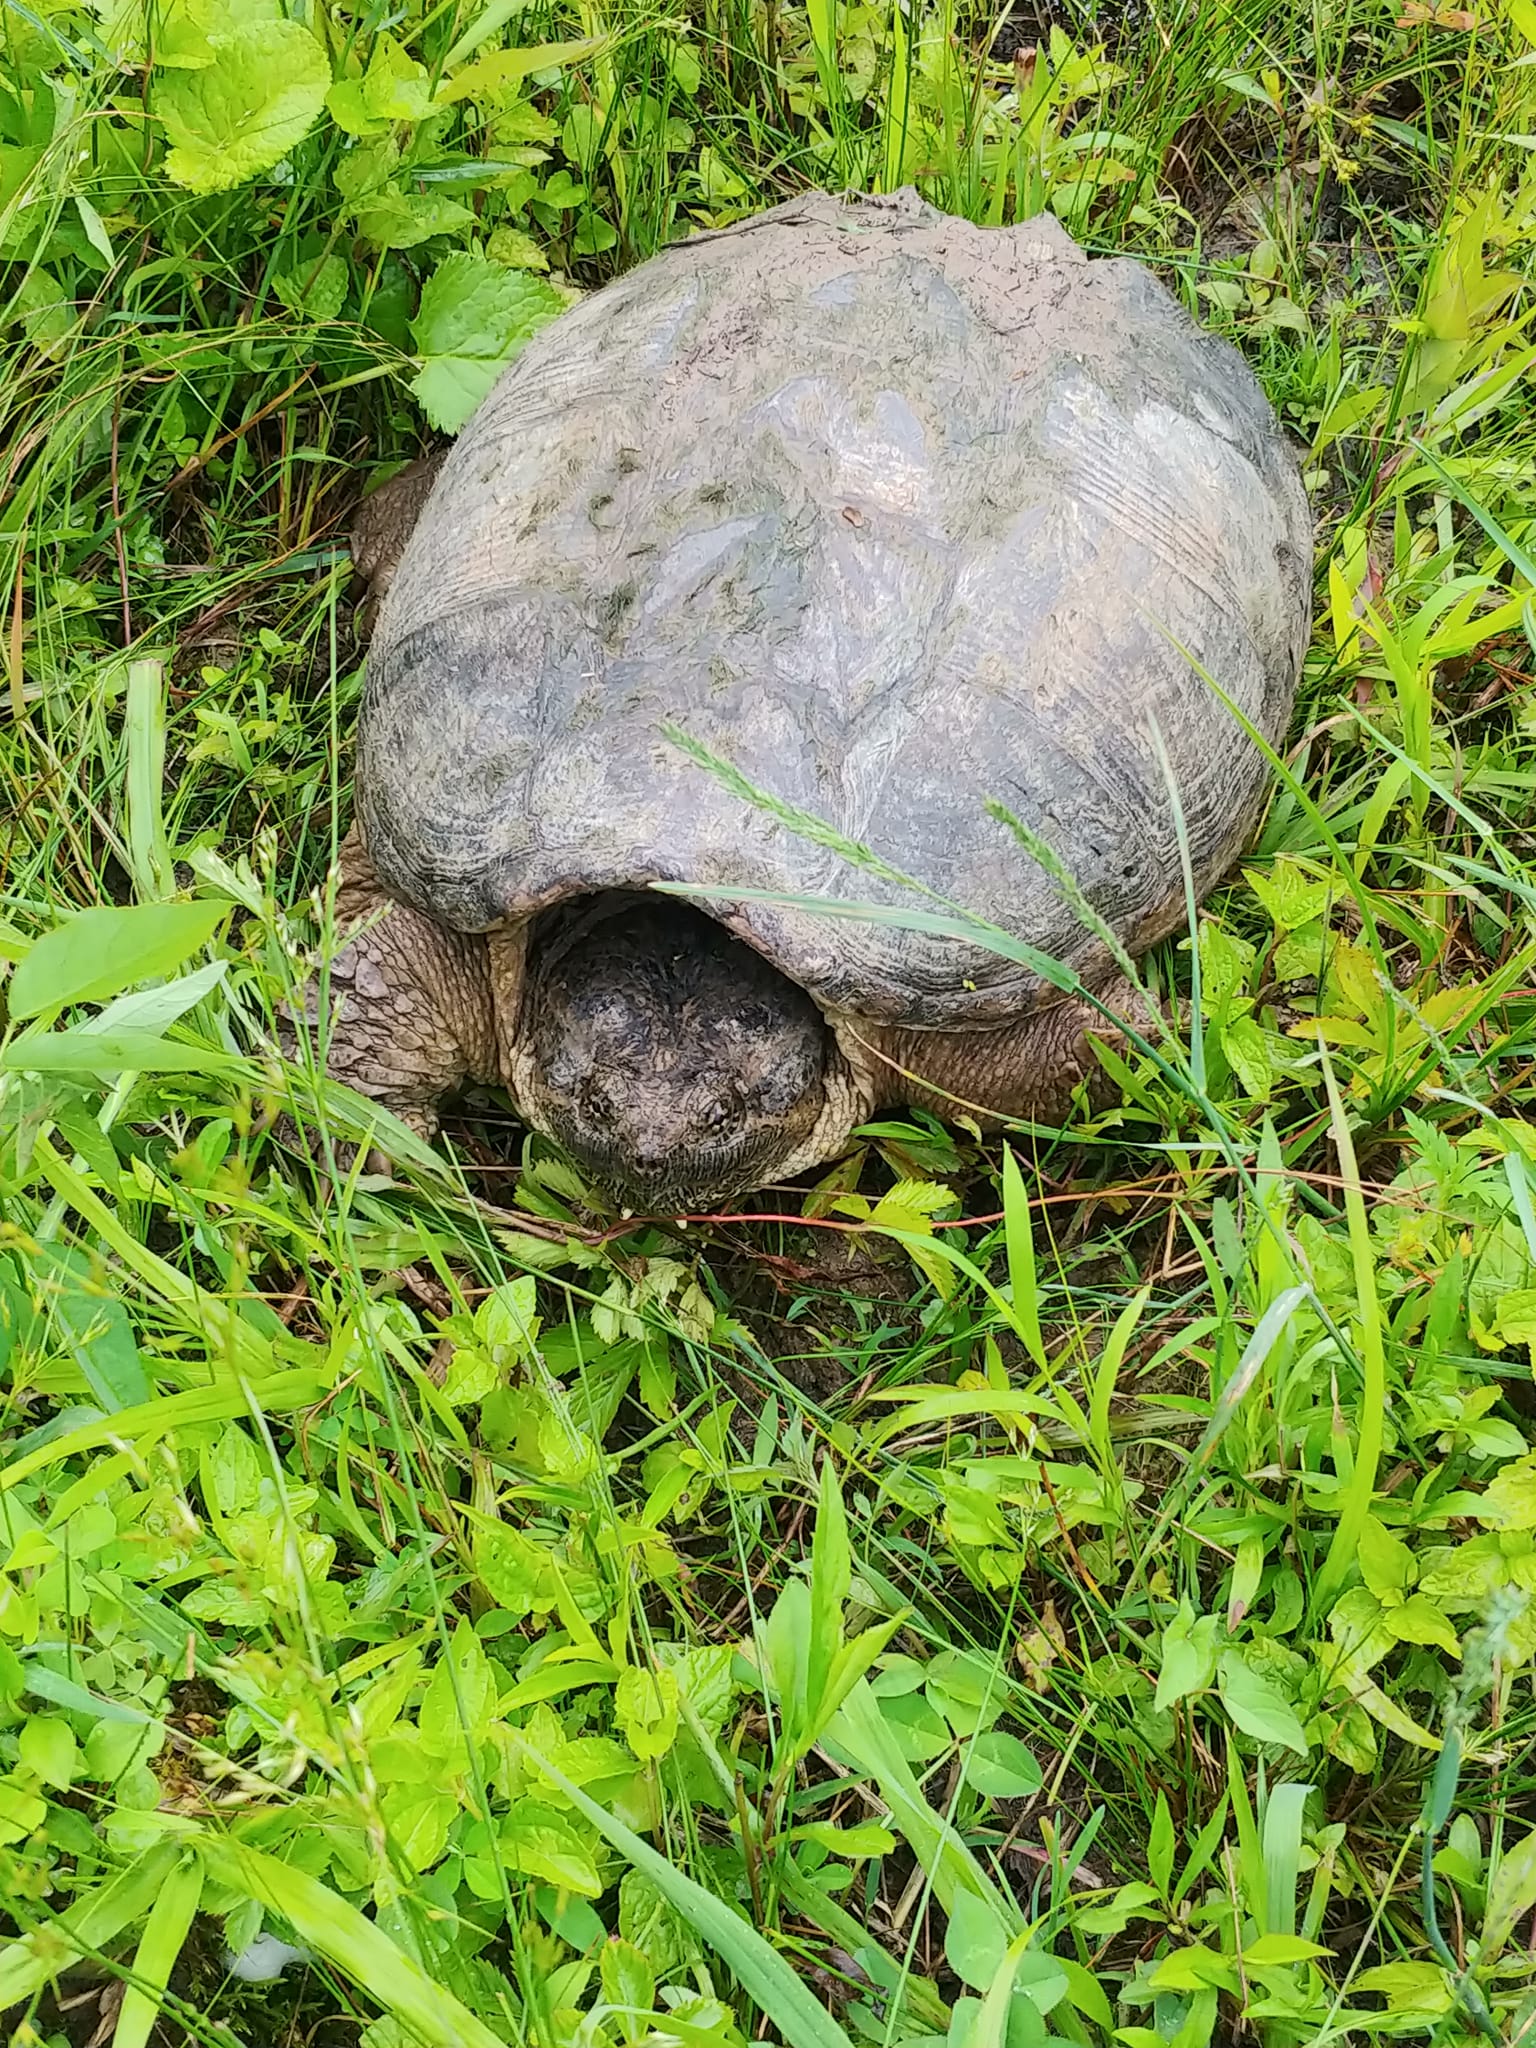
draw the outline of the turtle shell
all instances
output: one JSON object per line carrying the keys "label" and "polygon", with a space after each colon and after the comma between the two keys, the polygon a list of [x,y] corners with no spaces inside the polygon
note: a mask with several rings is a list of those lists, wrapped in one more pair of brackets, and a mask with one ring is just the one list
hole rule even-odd
{"label": "turtle shell", "polygon": [[1184,918],[1183,834],[1198,890],[1220,876],[1252,829],[1267,781],[1264,741],[1284,734],[1309,628],[1311,532],[1307,501],[1275,416],[1238,353],[1198,328],[1150,272],[1130,260],[1089,260],[1053,219],[982,230],[905,194],[854,203],[819,194],[667,249],[541,330],[502,377],[452,450],[403,558],[376,628],[359,734],[359,814],[375,870],[394,894],[461,931],[503,927],[575,893],[664,881],[813,901],[712,900],[708,906],[834,1014],[944,1029],[998,1023],[1054,994],[1032,966],[948,934],[818,911],[815,901],[973,914],[1093,978],[1106,962],[1077,896],[1134,952]]}

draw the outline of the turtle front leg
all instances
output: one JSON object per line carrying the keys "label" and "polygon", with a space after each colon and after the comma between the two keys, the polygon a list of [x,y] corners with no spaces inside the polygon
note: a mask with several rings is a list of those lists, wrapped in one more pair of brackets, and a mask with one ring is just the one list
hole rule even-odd
{"label": "turtle front leg", "polygon": [[305,992],[305,1013],[331,1078],[382,1104],[424,1137],[436,1131],[438,1102],[469,1080],[496,1080],[499,1072],[496,1026],[487,943],[483,937],[450,932],[384,893],[355,829],[340,848],[336,910],[337,931],[352,933],[329,966],[327,1029],[320,1031],[320,986],[317,978]]}
{"label": "turtle front leg", "polygon": [[[863,1033],[883,1106],[920,1105],[949,1116],[962,1109],[991,1124],[1014,1119],[1059,1126],[1070,1115],[1073,1093],[1084,1082],[1093,1108],[1107,1108],[1116,1098],[1115,1084],[1094,1054],[1093,1041],[1100,1040],[1119,1051],[1125,1044],[1124,1033],[1087,1001],[1066,999],[1000,1029],[970,1032],[916,1031],[883,1028]],[[1130,983],[1118,978],[1101,995],[1111,1012],[1134,1021],[1143,1034],[1155,1028],[1144,998]]]}

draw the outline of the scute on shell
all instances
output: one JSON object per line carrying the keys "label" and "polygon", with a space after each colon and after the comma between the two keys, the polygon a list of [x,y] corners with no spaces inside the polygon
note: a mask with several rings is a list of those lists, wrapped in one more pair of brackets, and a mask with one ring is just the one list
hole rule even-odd
{"label": "scute on shell", "polygon": [[[818,194],[667,250],[545,328],[511,367],[453,449],[377,621],[360,736],[359,813],[385,886],[454,928],[484,931],[579,892],[662,880],[928,911],[954,904],[1094,977],[1104,956],[1053,878],[985,807],[993,798],[1052,848],[1094,910],[1134,951],[1184,919],[1171,770],[1199,888],[1225,869],[1252,828],[1268,775],[1243,718],[1273,744],[1284,734],[1309,627],[1310,516],[1295,464],[1267,401],[1235,349],[1200,330],[1147,270],[1127,260],[1089,261],[1054,220],[981,230],[906,194],[854,203]],[[953,939],[786,906],[743,903],[718,911],[832,1013],[946,1029],[997,1022],[1053,995],[1030,966]],[[782,805],[810,814],[931,894],[913,893],[735,794],[666,737],[671,722]]]}

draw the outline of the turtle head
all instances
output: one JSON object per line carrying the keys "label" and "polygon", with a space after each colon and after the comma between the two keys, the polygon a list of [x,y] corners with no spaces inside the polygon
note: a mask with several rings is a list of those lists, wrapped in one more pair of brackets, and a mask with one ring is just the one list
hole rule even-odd
{"label": "turtle head", "polygon": [[812,1136],[826,1103],[830,1033],[811,998],[713,920],[688,906],[660,897],[599,898],[548,915],[532,939],[521,1014],[523,1113],[609,1195],[642,1214],[669,1215],[704,1211],[779,1177]]}

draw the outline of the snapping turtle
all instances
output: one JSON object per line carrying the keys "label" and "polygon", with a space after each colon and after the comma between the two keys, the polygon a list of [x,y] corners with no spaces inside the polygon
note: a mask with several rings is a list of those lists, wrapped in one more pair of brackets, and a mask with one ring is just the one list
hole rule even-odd
{"label": "snapping turtle", "polygon": [[[668,249],[567,312],[523,349],[442,463],[366,500],[355,555],[388,584],[372,639],[358,745],[356,828],[342,851],[341,914],[370,920],[335,961],[330,1071],[427,1131],[439,1098],[470,1077],[505,1084],[519,1112],[620,1199],[654,1214],[698,1209],[830,1159],[880,1105],[960,1100],[998,1113],[1059,1120],[1079,1079],[1100,1072],[1088,1040],[1113,1025],[1019,959],[898,918],[941,897],[1066,964],[1112,1009],[1130,996],[1034,837],[1133,956],[1186,920],[1180,829],[1202,892],[1225,872],[1253,827],[1268,777],[1251,729],[1276,742],[1289,718],[1310,616],[1310,517],[1296,468],[1260,388],[1233,348],[1199,330],[1149,272],[1130,260],[1089,260],[1053,219],[981,230],[905,194],[854,202],[817,194]],[[685,901],[648,890],[656,882],[770,894]],[[895,909],[895,919],[825,915],[814,901]],[[789,809],[833,828],[807,834]]]}

